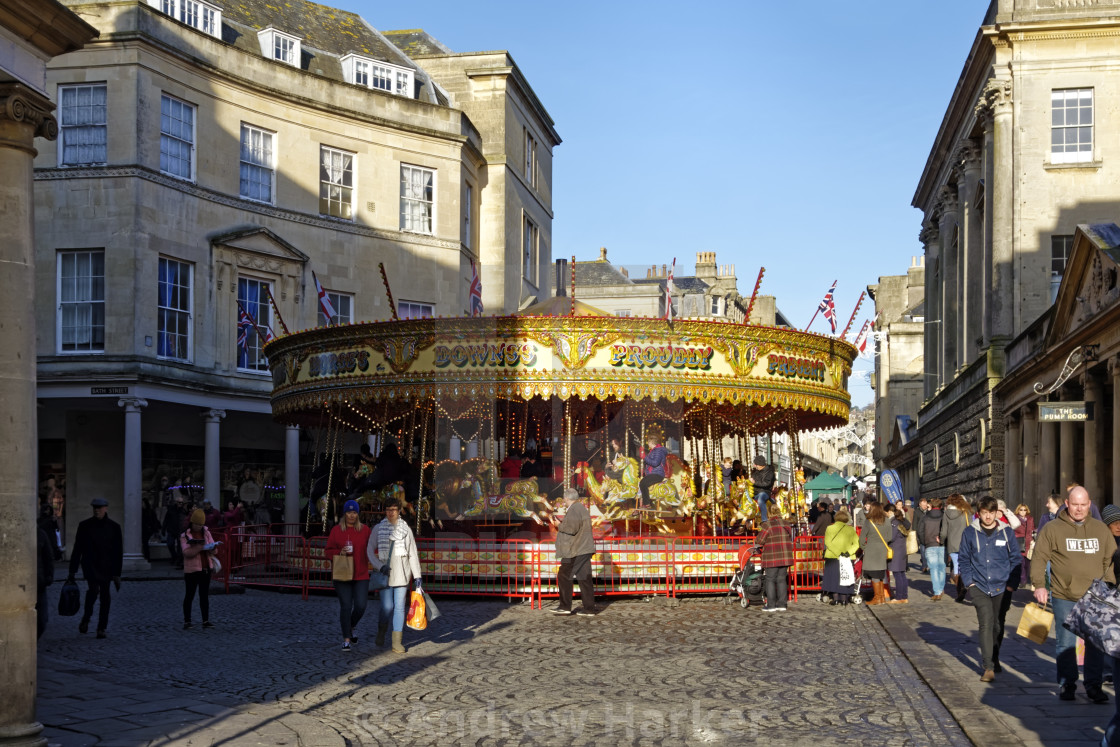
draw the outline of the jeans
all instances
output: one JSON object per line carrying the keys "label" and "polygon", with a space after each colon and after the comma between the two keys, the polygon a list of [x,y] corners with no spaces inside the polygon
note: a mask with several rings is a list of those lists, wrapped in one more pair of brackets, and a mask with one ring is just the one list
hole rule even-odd
{"label": "jeans", "polygon": [[899,600],[908,600],[908,580],[905,571],[892,571],[895,584],[894,597]]}
{"label": "jeans", "polygon": [[949,557],[951,561],[952,569],[952,575],[959,575],[959,553],[949,553]]}
{"label": "jeans", "polygon": [[573,577],[577,580],[579,584],[582,604],[585,610],[595,610],[594,591],[591,567],[592,554],[584,554],[571,558],[562,558],[557,577],[559,593],[559,605],[561,609],[571,610],[573,592]]}
{"label": "jeans", "polygon": [[183,616],[184,622],[190,622],[192,606],[196,590],[198,591],[200,609],[203,622],[209,622],[209,610],[208,595],[211,573],[207,570],[188,573],[184,575],[186,587],[183,605]]}
{"label": "jeans", "polygon": [[333,581],[340,604],[340,623],[342,635],[346,640],[352,638],[353,630],[363,617],[368,599],[369,587],[369,579],[345,581]]}
{"label": "jeans", "polygon": [[1011,594],[1006,591],[995,596],[989,596],[974,588],[969,590],[969,596],[976,611],[978,623],[982,661],[984,670],[992,670],[999,659],[999,652],[1003,637],[1006,615],[1011,599]]}
{"label": "jeans", "polygon": [[919,546],[920,572],[925,572],[928,570],[926,557],[925,552],[925,546],[920,544]]}
{"label": "jeans", "polygon": [[769,501],[770,495],[768,491],[758,491],[755,497],[758,503],[760,514],[760,521],[767,521],[767,502]]}
{"label": "jeans", "polygon": [[85,598],[84,611],[82,621],[88,623],[92,616],[94,605],[100,597],[97,631],[106,631],[111,606],[110,587],[111,581],[107,579],[102,581],[90,580]]}
{"label": "jeans", "polygon": [[[1077,602],[1051,596],[1055,621],[1056,638],[1055,655],[1057,666],[1057,681],[1062,688],[1074,688],[1078,680],[1078,668],[1076,654],[1076,635],[1065,628],[1062,624]],[[1084,679],[1086,688],[1100,688],[1103,681],[1104,654],[1086,639],[1084,649]]]}
{"label": "jeans", "polygon": [[945,552],[942,546],[925,547],[925,554],[926,562],[928,566],[932,585],[932,595],[937,596],[942,594],[944,590],[946,579]]}
{"label": "jeans", "polygon": [[[1101,743],[1101,747],[1120,747],[1120,698],[1115,698],[1116,706],[1114,715],[1107,726]],[[1110,657],[1112,665],[1114,688],[1120,680],[1120,658],[1116,658]]]}
{"label": "jeans", "polygon": [[772,567],[764,569],[764,587],[766,599],[766,609],[786,608],[788,597],[788,577],[789,567]]}
{"label": "jeans", "polygon": [[395,586],[379,590],[380,603],[379,625],[388,625],[391,619],[392,631],[397,632],[403,631],[405,618],[407,612],[408,586]]}

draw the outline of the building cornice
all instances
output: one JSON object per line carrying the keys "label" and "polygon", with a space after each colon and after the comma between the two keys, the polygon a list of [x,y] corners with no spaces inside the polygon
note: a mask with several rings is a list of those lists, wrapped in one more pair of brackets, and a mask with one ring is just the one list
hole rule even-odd
{"label": "building cornice", "polygon": [[57,0],[0,0],[0,26],[15,34],[34,46],[44,54],[53,57],[81,48],[91,39],[98,36],[98,30],[86,22]]}

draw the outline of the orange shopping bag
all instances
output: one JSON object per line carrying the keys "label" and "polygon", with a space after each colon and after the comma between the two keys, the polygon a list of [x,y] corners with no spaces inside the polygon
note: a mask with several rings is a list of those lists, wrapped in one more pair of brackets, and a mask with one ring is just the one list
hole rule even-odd
{"label": "orange shopping bag", "polygon": [[425,612],[425,604],[422,593],[418,591],[411,591],[410,605],[406,623],[408,627],[417,630],[424,630],[427,626],[427,620]]}

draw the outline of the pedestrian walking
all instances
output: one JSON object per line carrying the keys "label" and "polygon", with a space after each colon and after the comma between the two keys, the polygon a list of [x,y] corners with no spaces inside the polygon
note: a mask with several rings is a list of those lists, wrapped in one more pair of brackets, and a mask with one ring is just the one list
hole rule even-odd
{"label": "pedestrian walking", "polygon": [[[1101,511],[1103,521],[1108,527],[1115,541],[1111,563],[1114,576],[1120,581],[1120,506],[1111,504],[1105,506]],[[1105,731],[1105,735],[1101,743],[1101,747],[1120,747],[1120,698],[1115,699],[1116,706],[1114,714]],[[1114,689],[1120,682],[1120,657],[1111,657]]]}
{"label": "pedestrian walking", "polygon": [[846,605],[851,603],[852,595],[856,593],[857,586],[853,569],[850,583],[842,583],[840,567],[842,557],[853,563],[859,548],[859,538],[850,524],[850,517],[846,508],[839,508],[834,517],[834,522],[824,530],[825,560],[822,575],[822,592],[832,595],[830,604]]}
{"label": "pedestrian walking", "polygon": [[1020,571],[1021,575],[1020,586],[1028,585],[1030,580],[1030,549],[1033,542],[1035,530],[1035,523],[1029,507],[1024,504],[1019,504],[1014,511],[1020,522],[1018,527],[1013,530],[1019,544],[1021,555],[1021,566]]}
{"label": "pedestrian walking", "polygon": [[[372,530],[360,521],[360,507],[357,501],[349,500],[344,503],[342,520],[331,529],[327,542],[325,554],[329,563],[338,555],[349,557],[353,560],[352,580],[333,580],[340,607],[340,625],[343,639],[342,650],[351,651],[351,644],[358,642],[354,630],[364,615],[369,595],[369,563],[367,552]],[[384,631],[379,631],[379,645],[384,645]]]}
{"label": "pedestrian walking", "polygon": [[[1111,584],[1116,582],[1112,561],[1115,541],[1109,527],[1090,515],[1091,499],[1085,488],[1078,486],[1071,490],[1066,502],[1066,508],[1044,526],[1037,536],[1031,572],[1035,600],[1043,605],[1052,600],[1056,626],[1055,656],[1060,699],[1068,701],[1074,700],[1079,675],[1075,645],[1077,636],[1060,625],[1094,580],[1102,578]],[[1084,676],[1086,696],[1094,703],[1108,703],[1108,697],[1101,689],[1103,678],[1103,653],[1086,640],[1084,644]],[[1047,584],[1047,564],[1050,568],[1048,589]]]}
{"label": "pedestrian walking", "polygon": [[578,491],[567,487],[562,495],[566,514],[560,523],[553,519],[557,534],[555,544],[557,557],[561,560],[557,581],[560,600],[554,612],[558,614],[572,614],[573,578],[579,583],[582,607],[574,613],[583,616],[597,615],[598,609],[595,604],[591,562],[594,551],[594,541],[589,510],[579,499]]}
{"label": "pedestrian walking", "polygon": [[888,564],[888,557],[893,551],[890,544],[893,530],[889,518],[882,505],[877,502],[872,502],[867,509],[865,528],[860,535],[860,544],[863,551],[863,576],[871,581],[874,592],[869,605],[883,604],[890,601],[889,593],[886,588],[886,575]]}
{"label": "pedestrian walking", "polygon": [[940,534],[951,564],[949,582],[956,587],[956,602],[963,603],[965,596],[965,588],[961,581],[959,569],[959,548],[961,536],[969,524],[972,510],[962,494],[953,494],[947,498],[944,515],[941,521]]}
{"label": "pedestrian walking", "polygon": [[203,509],[194,509],[189,518],[189,527],[179,536],[179,543],[184,565],[185,594],[182,606],[183,610],[183,630],[192,629],[192,610],[194,597],[197,591],[203,628],[207,629],[215,627],[209,618],[209,605],[208,594],[213,566],[212,559],[220,543],[215,541],[206,522],[207,517]]}
{"label": "pedestrian walking", "polygon": [[894,594],[891,603],[908,603],[908,580],[907,576],[908,562],[908,556],[906,551],[907,537],[912,529],[912,525],[906,514],[903,504],[900,500],[896,506],[887,505],[883,507],[890,518],[891,536],[890,545],[892,552],[887,562],[887,571],[893,575],[894,583]]}
{"label": "pedestrian walking", "polygon": [[999,654],[1004,632],[1006,616],[1014,590],[1019,587],[1021,556],[1018,541],[1009,525],[1000,521],[1001,512],[997,501],[988,495],[980,499],[978,516],[963,533],[959,553],[962,582],[967,590],[977,614],[983,671],[981,681],[990,683],[1001,670]]}
{"label": "pedestrian walking", "polygon": [[390,566],[388,587],[380,590],[380,610],[376,645],[384,645],[384,634],[391,629],[392,650],[396,653],[407,653],[402,641],[405,618],[408,608],[408,593],[410,584],[415,581],[415,590],[421,589],[421,571],[415,537],[406,522],[400,520],[401,505],[397,499],[389,499],[384,506],[385,518],[371,531],[366,552],[367,557],[375,570],[380,571],[387,562]]}
{"label": "pedestrian walking", "polygon": [[795,563],[793,534],[791,526],[779,512],[761,524],[761,529],[756,541],[761,549],[761,563],[764,570],[764,586],[766,601],[763,611],[786,611],[788,599],[788,578],[789,568]]}
{"label": "pedestrian walking", "polygon": [[943,503],[941,498],[934,498],[929,500],[929,509],[919,520],[918,531],[920,540],[924,546],[925,558],[931,581],[931,601],[939,601],[942,597],[946,580],[946,557],[941,535],[941,525],[944,513],[942,509]]}
{"label": "pedestrian walking", "polygon": [[925,553],[924,539],[919,528],[925,516],[930,509],[930,504],[928,500],[923,497],[918,502],[913,511],[912,527],[917,534],[919,549],[919,562],[920,564],[919,573],[928,573],[929,569]]}
{"label": "pedestrian walking", "polygon": [[119,591],[123,560],[123,540],[120,525],[108,518],[108,502],[103,498],[96,498],[91,501],[93,516],[79,523],[71,556],[67,582],[73,582],[79,566],[88,585],[84,607],[84,612],[79,624],[79,633],[87,633],[94,606],[100,599],[96,638],[103,639],[107,637],[106,633],[111,605],[110,582]]}

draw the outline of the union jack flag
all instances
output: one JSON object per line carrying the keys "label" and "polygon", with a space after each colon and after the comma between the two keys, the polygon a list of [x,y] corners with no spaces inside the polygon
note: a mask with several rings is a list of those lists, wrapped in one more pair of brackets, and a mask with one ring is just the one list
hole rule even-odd
{"label": "union jack flag", "polygon": [[472,275],[469,291],[470,305],[470,312],[472,316],[481,316],[484,310],[481,292],[481,282],[474,264],[472,261],[471,265]]}
{"label": "union jack flag", "polygon": [[834,282],[819,305],[819,311],[830,324],[832,333],[835,334],[837,325],[836,320],[836,313],[834,301],[834,293],[836,286],[836,280]]}
{"label": "union jack flag", "polygon": [[239,310],[238,333],[237,344],[240,350],[246,352],[248,351],[248,336],[254,325],[246,310],[239,303]]}

